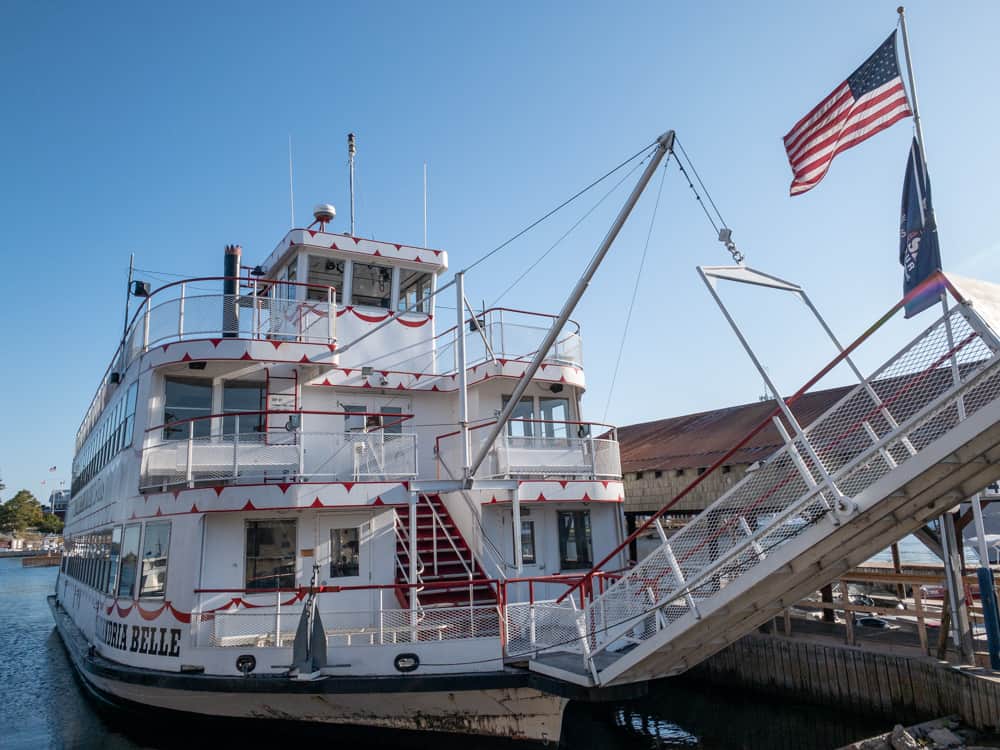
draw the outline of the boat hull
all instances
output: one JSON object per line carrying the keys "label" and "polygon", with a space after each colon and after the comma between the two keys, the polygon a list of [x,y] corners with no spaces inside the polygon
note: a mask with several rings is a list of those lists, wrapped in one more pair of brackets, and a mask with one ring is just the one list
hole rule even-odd
{"label": "boat hull", "polygon": [[303,722],[319,725],[366,726],[397,730],[468,734],[532,742],[558,742],[567,698],[533,687],[534,676],[512,673],[452,675],[419,678],[399,676],[372,678],[326,677],[311,681],[277,677],[228,678],[140,669],[112,662],[98,655],[54,597],[48,598],[57,627],[73,665],[87,689],[104,702],[116,705],[130,705],[208,716]]}

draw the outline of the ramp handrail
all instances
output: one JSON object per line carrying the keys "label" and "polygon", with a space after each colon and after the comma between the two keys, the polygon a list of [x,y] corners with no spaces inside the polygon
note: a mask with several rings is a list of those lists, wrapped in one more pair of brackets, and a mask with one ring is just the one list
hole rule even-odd
{"label": "ramp handrail", "polygon": [[[701,484],[754,437],[767,427],[773,418],[781,414],[781,406],[775,406],[748,434],[664,505],[603,558],[576,584],[555,600],[559,604],[577,588],[581,588],[586,595],[592,597],[593,576],[644,533],[673,506]],[[789,407],[852,353],[909,302],[937,287],[948,291],[957,302],[965,302],[964,298],[942,272],[937,271],[907,294],[793,394],[783,400]]]}

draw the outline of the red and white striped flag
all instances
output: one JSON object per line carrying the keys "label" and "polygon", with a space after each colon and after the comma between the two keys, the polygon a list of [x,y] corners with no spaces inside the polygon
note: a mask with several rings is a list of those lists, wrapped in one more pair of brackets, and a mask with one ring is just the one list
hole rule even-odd
{"label": "red and white striped flag", "polygon": [[794,176],[790,190],[792,196],[806,192],[816,186],[827,172],[834,157],[841,152],[858,144],[911,114],[898,66],[896,51],[896,31],[842,84],[797,123],[784,138],[784,144]]}

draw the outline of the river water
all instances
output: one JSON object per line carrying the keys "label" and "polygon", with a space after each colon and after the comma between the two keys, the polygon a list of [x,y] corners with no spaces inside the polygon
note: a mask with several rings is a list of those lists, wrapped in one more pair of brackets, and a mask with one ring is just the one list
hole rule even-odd
{"label": "river water", "polygon": [[[357,750],[391,747],[473,750],[486,744],[472,737],[443,741],[439,737],[377,730],[346,730],[328,727],[315,729],[278,723],[262,726],[254,722],[129,716],[96,707],[81,691],[53,626],[45,597],[54,590],[57,568],[22,568],[19,559],[0,559],[0,746],[7,750],[54,748],[99,748],[105,750],[144,748],[190,750],[197,747],[329,746],[333,743]],[[648,748],[736,748],[750,750],[797,750],[803,748],[834,748],[887,729],[892,722],[776,699],[748,692],[705,687],[680,678],[657,683],[645,699],[612,705],[570,704],[566,711],[562,746],[575,750],[594,747],[609,750]]]}

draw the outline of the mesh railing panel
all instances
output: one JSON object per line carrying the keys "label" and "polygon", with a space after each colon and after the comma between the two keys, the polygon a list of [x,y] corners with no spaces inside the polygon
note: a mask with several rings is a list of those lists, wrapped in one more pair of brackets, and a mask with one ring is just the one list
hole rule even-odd
{"label": "mesh railing panel", "polygon": [[[376,646],[419,641],[442,641],[477,638],[500,638],[500,621],[496,606],[450,606],[446,608],[427,608],[419,611],[414,626],[410,611],[405,609],[374,609],[366,611],[341,611],[322,601],[325,595],[320,595],[318,606],[329,646]],[[280,612],[274,607],[255,607],[251,609],[237,609],[192,615],[192,629],[199,644],[217,647],[292,647],[302,612],[302,604],[281,608]]]}
{"label": "mesh railing panel", "polygon": [[562,650],[576,652],[582,652],[581,621],[582,613],[567,602],[556,604],[552,602],[521,603],[508,604],[505,608],[507,640],[506,652],[508,656],[525,656],[541,650]]}
{"label": "mesh railing panel", "polygon": [[243,481],[303,481],[328,480],[332,481],[391,480],[416,476],[416,436],[411,434],[357,433],[321,433],[278,430],[260,433],[229,434],[162,441],[144,449],[140,487],[146,489],[188,483]]}
{"label": "mesh railing panel", "polygon": [[[805,430],[808,443],[796,438],[764,462],[592,602],[587,606],[587,622],[593,646],[605,648],[623,637],[643,641],[695,608],[710,607],[714,596],[762,562],[769,553],[797,536],[837,506],[839,493],[853,498],[960,422],[959,398],[969,415],[1000,396],[1000,372],[986,371],[996,367],[996,357],[989,344],[978,336],[958,307],[948,314],[953,334],[950,341],[942,317],[882,367],[864,384],[859,384]],[[957,360],[960,384],[956,389],[951,356]]]}

